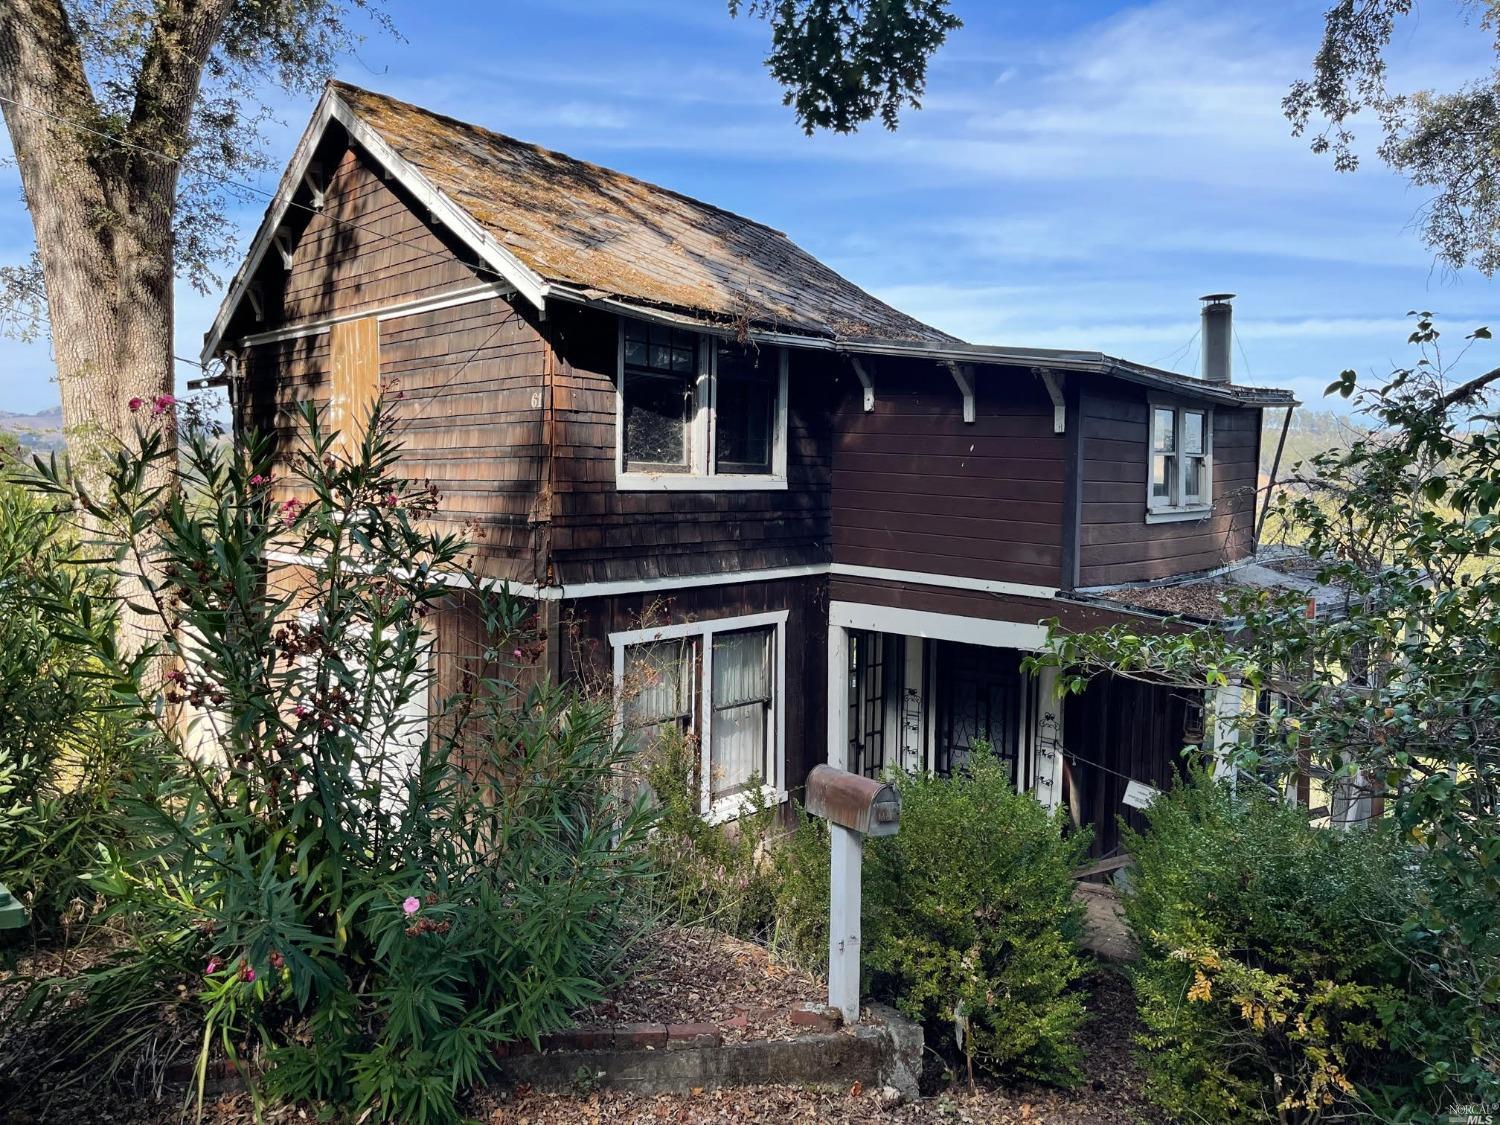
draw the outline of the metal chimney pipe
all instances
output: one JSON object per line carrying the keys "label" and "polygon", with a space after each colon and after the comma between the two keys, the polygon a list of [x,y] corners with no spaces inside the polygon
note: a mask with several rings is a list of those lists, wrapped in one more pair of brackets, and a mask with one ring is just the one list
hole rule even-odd
{"label": "metal chimney pipe", "polygon": [[1204,303],[1201,311],[1202,375],[1205,382],[1225,384],[1231,383],[1232,309],[1230,302],[1235,295],[1231,293],[1209,294],[1200,298]]}

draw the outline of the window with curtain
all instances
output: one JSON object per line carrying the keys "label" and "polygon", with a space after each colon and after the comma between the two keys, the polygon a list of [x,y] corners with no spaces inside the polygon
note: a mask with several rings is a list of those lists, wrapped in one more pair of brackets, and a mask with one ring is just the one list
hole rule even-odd
{"label": "window with curtain", "polygon": [[769,627],[718,633],[712,639],[710,703],[712,709],[709,792],[711,802],[747,790],[753,778],[768,782],[774,776],[767,756],[771,745],[770,723],[773,700],[773,629]]}
{"label": "window with curtain", "polygon": [[641,746],[649,746],[671,728],[685,734],[693,729],[696,657],[695,640],[690,637],[632,645],[626,650],[625,719]]}

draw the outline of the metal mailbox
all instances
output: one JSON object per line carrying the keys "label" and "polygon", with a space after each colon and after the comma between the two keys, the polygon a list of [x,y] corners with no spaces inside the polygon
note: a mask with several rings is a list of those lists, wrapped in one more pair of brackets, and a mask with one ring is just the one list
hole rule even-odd
{"label": "metal mailbox", "polygon": [[894,786],[828,765],[815,766],[806,779],[805,806],[808,813],[866,836],[887,836],[896,834],[899,829],[901,798]]}

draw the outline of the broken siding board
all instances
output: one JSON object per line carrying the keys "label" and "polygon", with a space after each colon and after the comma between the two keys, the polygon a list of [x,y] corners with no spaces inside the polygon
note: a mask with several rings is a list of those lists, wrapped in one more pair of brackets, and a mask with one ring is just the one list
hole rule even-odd
{"label": "broken siding board", "polygon": [[333,435],[335,450],[349,456],[358,449],[379,395],[380,346],[378,322],[372,317],[334,324],[330,330],[331,378],[329,406],[325,424],[327,433]]}

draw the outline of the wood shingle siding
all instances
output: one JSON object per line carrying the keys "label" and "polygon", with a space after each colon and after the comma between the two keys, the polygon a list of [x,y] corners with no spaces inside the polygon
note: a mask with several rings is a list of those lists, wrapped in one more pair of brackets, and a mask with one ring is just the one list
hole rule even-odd
{"label": "wood shingle siding", "polygon": [[1066,441],[1053,432],[1053,407],[1038,379],[1026,372],[1003,368],[981,370],[976,377],[976,420],[964,423],[961,398],[949,373],[937,364],[918,361],[881,361],[875,371],[875,410],[865,413],[857,387],[849,386],[834,422],[832,473],[832,544],[833,562],[1056,587],[1060,580]]}
{"label": "wood shingle siding", "polygon": [[1260,426],[1259,409],[1215,406],[1213,417],[1213,512],[1207,518],[1147,524],[1146,499],[1149,452],[1149,406],[1145,394],[1126,388],[1110,393],[1091,386],[1083,397],[1080,412],[1081,489],[1078,584],[1083,587],[1149,580],[1209,570],[1246,558],[1253,553]]}
{"label": "wood shingle siding", "polygon": [[789,382],[787,488],[759,490],[621,491],[615,481],[617,324],[613,315],[560,304],[548,323],[558,358],[551,383],[554,416],[551,521],[551,556],[558,582],[564,583],[717,573],[827,562],[828,530],[828,417],[832,391],[827,369],[839,361],[823,353],[793,353]]}
{"label": "wood shingle siding", "polygon": [[450,238],[433,230],[399,187],[383,179],[356,150],[348,147],[340,155],[326,190],[324,210],[308,217],[296,240],[282,290],[280,320],[286,324],[311,320],[363,308],[428,296],[494,279],[463,264]]}

